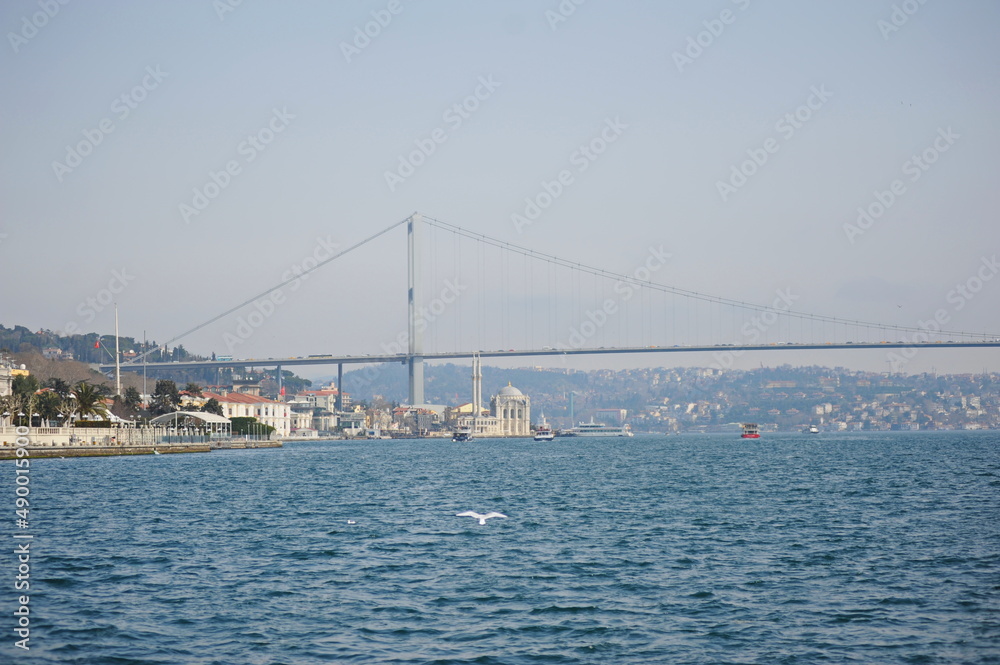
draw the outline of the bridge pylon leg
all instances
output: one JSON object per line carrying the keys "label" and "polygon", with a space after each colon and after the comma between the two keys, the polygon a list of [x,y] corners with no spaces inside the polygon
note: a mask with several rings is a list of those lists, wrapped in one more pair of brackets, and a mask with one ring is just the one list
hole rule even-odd
{"label": "bridge pylon leg", "polygon": [[408,351],[409,397],[411,405],[424,404],[424,379],[422,351],[423,326],[418,325],[420,299],[419,288],[421,278],[419,260],[419,233],[422,220],[421,214],[415,213],[407,221],[408,239],[408,287],[409,345]]}

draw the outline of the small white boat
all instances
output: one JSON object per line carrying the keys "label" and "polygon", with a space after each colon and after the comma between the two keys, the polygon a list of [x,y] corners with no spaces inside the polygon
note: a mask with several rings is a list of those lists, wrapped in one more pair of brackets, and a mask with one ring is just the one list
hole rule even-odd
{"label": "small white boat", "polygon": [[555,437],[554,433],[546,420],[543,413],[541,416],[541,422],[537,427],[534,436],[534,441],[552,441]]}
{"label": "small white boat", "polygon": [[816,434],[820,433],[820,431],[818,427],[814,425],[810,425],[807,429],[806,432],[812,434]]}

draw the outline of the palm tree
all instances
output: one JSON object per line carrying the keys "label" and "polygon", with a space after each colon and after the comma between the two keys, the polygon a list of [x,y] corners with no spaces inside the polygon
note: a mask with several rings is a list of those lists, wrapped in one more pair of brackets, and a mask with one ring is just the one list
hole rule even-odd
{"label": "palm tree", "polygon": [[36,395],[36,410],[40,415],[42,422],[50,422],[58,417],[63,400],[55,390],[45,390]]}
{"label": "palm tree", "polygon": [[74,391],[75,395],[76,408],[75,410],[81,418],[86,418],[89,416],[99,416],[103,418],[107,417],[107,408],[103,400],[104,399],[99,390],[94,386],[84,381],[80,381],[76,386]]}

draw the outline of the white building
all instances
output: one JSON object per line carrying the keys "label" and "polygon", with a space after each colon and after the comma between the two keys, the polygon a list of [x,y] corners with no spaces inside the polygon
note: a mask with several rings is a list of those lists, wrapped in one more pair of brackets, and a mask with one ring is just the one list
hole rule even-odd
{"label": "white building", "polygon": [[[297,401],[308,401],[313,407],[323,409],[331,413],[337,413],[336,404],[339,391],[335,389],[328,388],[320,390],[312,390],[299,392],[294,398]],[[342,400],[342,409],[350,412],[352,404],[350,394],[344,392]]]}
{"label": "white building", "polygon": [[469,428],[475,436],[490,437],[531,436],[530,423],[530,398],[511,385],[502,388],[491,400],[491,409],[489,414],[484,414],[481,395],[481,382],[482,376],[480,359],[477,354],[473,359],[473,401],[470,415],[460,416],[457,420],[457,426],[462,429]]}
{"label": "white building", "polygon": [[231,419],[235,417],[255,417],[257,421],[275,428],[277,437],[288,437],[291,430],[291,409],[288,404],[267,399],[262,397],[234,392],[224,396],[214,393],[204,392],[203,396],[207,399],[216,399],[222,407],[224,416]]}
{"label": "white building", "polygon": [[492,415],[497,421],[498,436],[530,436],[530,398],[517,389],[509,384],[503,388],[491,399]]}

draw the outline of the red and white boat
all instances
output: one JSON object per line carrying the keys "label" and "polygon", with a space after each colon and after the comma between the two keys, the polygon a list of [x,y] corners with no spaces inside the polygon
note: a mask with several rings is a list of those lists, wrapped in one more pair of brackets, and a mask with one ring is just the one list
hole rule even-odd
{"label": "red and white boat", "polygon": [[760,438],[759,429],[757,423],[743,423],[742,425],[743,433],[741,434],[741,438],[752,439],[756,439]]}

